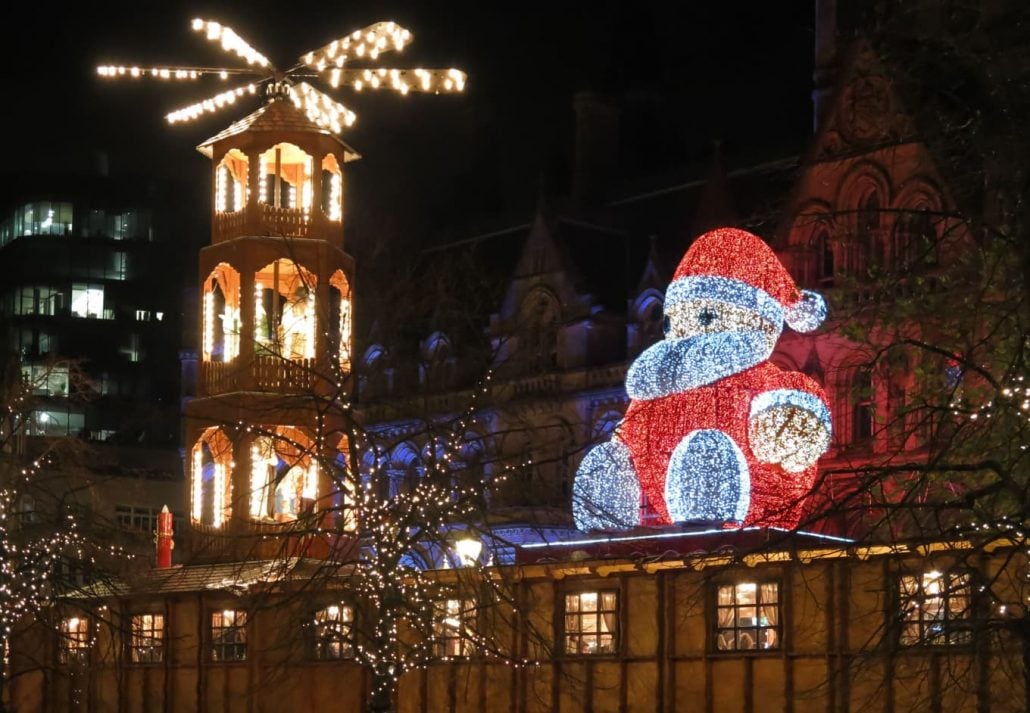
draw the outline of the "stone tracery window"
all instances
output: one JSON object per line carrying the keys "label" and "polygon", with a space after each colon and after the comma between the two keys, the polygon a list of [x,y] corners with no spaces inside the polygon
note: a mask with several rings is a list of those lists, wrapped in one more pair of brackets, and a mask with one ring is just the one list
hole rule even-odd
{"label": "stone tracery window", "polygon": [[203,340],[203,360],[229,362],[239,355],[240,341],[240,277],[238,272],[226,263],[219,263],[204,282],[203,293],[203,324],[202,328]]}
{"label": "stone tracery window", "polygon": [[644,348],[664,338],[664,306],[662,298],[655,294],[649,294],[639,299],[635,312],[640,334],[640,347]]}
{"label": "stone tracery window", "polygon": [[420,366],[421,380],[425,388],[432,391],[446,389],[452,384],[453,364],[451,341],[442,332],[434,332],[426,341],[423,350],[423,362]]}
{"label": "stone tracery window", "polygon": [[549,291],[542,289],[536,289],[527,296],[519,312],[518,326],[520,359],[528,367],[534,369],[549,370],[558,366],[558,331],[561,314],[560,306],[556,297]]}

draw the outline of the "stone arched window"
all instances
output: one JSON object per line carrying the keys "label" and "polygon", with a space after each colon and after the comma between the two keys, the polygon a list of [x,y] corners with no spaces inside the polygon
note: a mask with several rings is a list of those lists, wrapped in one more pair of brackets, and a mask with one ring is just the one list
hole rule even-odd
{"label": "stone arched window", "polygon": [[834,247],[828,228],[820,227],[816,233],[813,246],[816,254],[816,267],[817,279],[819,283],[828,286],[832,286],[836,270]]}
{"label": "stone arched window", "polygon": [[862,366],[855,369],[850,385],[851,415],[851,444],[857,446],[871,445],[875,431],[875,397],[873,371],[869,366]]}
{"label": "stone arched window", "polygon": [[420,367],[420,379],[423,385],[427,390],[436,391],[447,389],[452,385],[454,364],[451,341],[441,332],[434,332],[422,345],[422,357],[423,361]]}
{"label": "stone arched window", "polygon": [[622,414],[618,411],[614,410],[608,410],[601,414],[595,421],[592,430],[592,442],[598,442],[607,440],[611,437],[622,418]]}
{"label": "stone arched window", "polygon": [[639,336],[638,345],[641,350],[661,340],[664,336],[665,328],[664,302],[660,294],[653,290],[649,290],[637,298],[634,308],[633,316],[637,326]]}
{"label": "stone arched window", "polygon": [[277,522],[290,522],[297,519],[302,513],[312,511],[319,496],[319,468],[312,451],[313,442],[302,430],[289,426],[276,426],[252,439],[250,451],[251,465],[249,503],[250,518],[257,520],[273,520]]}
{"label": "stone arched window", "polygon": [[275,208],[308,213],[311,209],[313,198],[313,185],[312,181],[313,163],[312,157],[297,146],[289,143],[280,143],[268,149],[260,155],[260,169],[258,189],[258,202]]}
{"label": "stone arched window", "polygon": [[217,213],[229,213],[242,211],[247,201],[248,177],[248,158],[238,149],[230,149],[219,163],[215,170],[215,186],[214,205]]}
{"label": "stone arched window", "polygon": [[549,370],[558,367],[558,330],[561,318],[560,304],[556,296],[548,290],[539,288],[532,291],[523,302],[519,312],[518,324],[519,358],[528,368],[539,370]]}
{"label": "stone arched window", "polygon": [[204,361],[231,361],[239,354],[240,340],[240,274],[227,263],[220,263],[210,274],[203,284],[203,296],[202,357]]}
{"label": "stone arched window", "polygon": [[191,514],[193,522],[217,528],[222,526],[231,516],[231,480],[233,461],[233,451],[230,439],[220,428],[214,427],[205,430],[192,447],[190,476],[191,480]]}
{"label": "stone arched window", "polygon": [[901,269],[935,266],[938,262],[939,242],[940,207],[937,202],[925,196],[915,196],[898,209],[893,232],[893,247],[896,266]]}
{"label": "stone arched window", "polygon": [[554,418],[547,425],[536,429],[533,438],[535,443],[533,459],[536,465],[536,472],[546,504],[562,506],[570,495],[574,466],[572,461],[575,445],[572,429],[567,422],[560,418]]}
{"label": "stone arched window", "polygon": [[327,154],[321,161],[321,188],[320,207],[323,213],[329,220],[337,222],[342,221],[343,196],[343,185],[342,172],[337,158],[331,154]]}
{"label": "stone arched window", "polygon": [[359,392],[362,399],[366,401],[383,398],[389,395],[392,387],[388,353],[385,348],[380,345],[372,345],[366,351],[361,363],[361,370],[359,374]]}
{"label": "stone arched window", "polygon": [[877,191],[872,190],[863,197],[859,204],[857,216],[857,237],[866,258],[867,265],[883,266],[886,261],[886,247],[881,230],[882,212],[881,201]]}
{"label": "stone arched window", "polygon": [[406,492],[413,492],[424,472],[422,461],[417,450],[414,445],[408,442],[402,442],[392,449],[388,470],[389,482],[389,497],[394,497]]}
{"label": "stone arched window", "polygon": [[281,258],[257,271],[254,276],[255,324],[254,332],[255,350],[258,355],[269,354],[292,360],[311,359],[315,357],[317,316],[316,305],[316,277],[311,271],[287,258]]}
{"label": "stone arched window", "polygon": [[329,285],[330,289],[329,320],[329,326],[336,338],[329,341],[334,345],[336,359],[342,372],[349,373],[352,368],[352,353],[353,307],[350,287],[348,279],[342,270],[337,270],[330,276]]}

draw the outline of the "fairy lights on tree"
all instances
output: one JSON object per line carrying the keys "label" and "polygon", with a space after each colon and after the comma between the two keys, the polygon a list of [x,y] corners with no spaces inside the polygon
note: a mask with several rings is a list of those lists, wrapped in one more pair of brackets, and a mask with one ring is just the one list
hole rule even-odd
{"label": "fairy lights on tree", "polygon": [[353,63],[378,59],[381,54],[393,51],[400,52],[414,39],[411,32],[393,22],[378,22],[303,54],[293,66],[280,70],[230,28],[217,22],[198,18],[192,21],[192,28],[226,52],[245,60],[247,67],[164,66],[158,67],[107,64],[96,67],[99,77],[114,78],[196,81],[205,76],[216,76],[224,82],[231,77],[248,79],[247,83],[220,92],[206,99],[168,113],[166,117],[169,123],[189,121],[234,105],[237,100],[263,92],[272,97],[288,98],[320,127],[339,133],[355,121],[355,113],[311,83],[319,79],[334,89],[346,87],[356,91],[387,89],[406,96],[409,92],[436,93],[452,93],[464,91],[467,75],[458,69],[406,69],[379,67],[352,67]]}
{"label": "fairy lights on tree", "polygon": [[[82,585],[73,578],[75,572],[90,571],[96,581],[103,581],[105,573],[97,563],[102,560],[123,561],[133,556],[117,545],[105,544],[103,534],[95,527],[84,530],[65,493],[52,491],[46,487],[48,471],[56,466],[59,454],[65,460],[78,450],[73,437],[47,439],[45,451],[31,458],[19,455],[19,444],[28,434],[34,411],[32,391],[39,384],[22,379],[0,385],[0,490],[0,700],[5,700],[4,688],[9,679],[6,668],[18,627],[49,621],[48,611],[60,597]],[[35,378],[45,381],[49,376],[47,371]]]}
{"label": "fairy lights on tree", "polygon": [[643,352],[627,371],[626,390],[632,402],[611,440],[594,448],[585,458],[576,476],[573,498],[574,516],[579,529],[622,529],[639,525],[641,492],[658,515],[659,522],[712,521],[793,527],[798,522],[800,502],[816,479],[816,461],[829,446],[832,422],[822,387],[803,374],[783,371],[768,361],[785,323],[799,332],[816,329],[827,314],[822,297],[799,289],[770,248],[758,237],[741,230],[724,228],[701,235],[684,256],[666,293],[667,334],[664,339]]}

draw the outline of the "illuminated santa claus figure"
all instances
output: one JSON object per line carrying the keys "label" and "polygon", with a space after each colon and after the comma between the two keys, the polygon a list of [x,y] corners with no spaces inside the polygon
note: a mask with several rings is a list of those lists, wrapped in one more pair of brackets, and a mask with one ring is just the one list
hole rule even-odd
{"label": "illuminated santa claus figure", "polygon": [[826,317],[825,303],[817,294],[799,289],[771,249],[759,237],[739,229],[722,228],[704,234],[694,242],[679,265],[665,296],[666,338],[641,353],[628,370],[625,387],[631,403],[611,440],[592,449],[582,461],[574,483],[573,513],[580,530],[629,528],[640,524],[641,492],[660,523],[709,522],[796,527],[804,498],[817,476],[816,461],[829,447],[832,423],[824,392],[816,382],[801,373],[784,371],[768,361],[785,324],[802,333],[816,329]]}

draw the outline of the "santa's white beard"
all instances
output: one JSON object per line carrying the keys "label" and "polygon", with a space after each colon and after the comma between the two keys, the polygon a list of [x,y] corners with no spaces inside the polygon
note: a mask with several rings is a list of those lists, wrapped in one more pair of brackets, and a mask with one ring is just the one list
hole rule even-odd
{"label": "santa's white beard", "polygon": [[667,339],[653,345],[639,355],[628,370],[625,383],[628,397],[639,400],[649,400],[710,384],[758,364],[770,357],[774,343],[764,331],[717,332],[695,335],[681,339]]}

